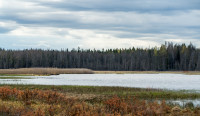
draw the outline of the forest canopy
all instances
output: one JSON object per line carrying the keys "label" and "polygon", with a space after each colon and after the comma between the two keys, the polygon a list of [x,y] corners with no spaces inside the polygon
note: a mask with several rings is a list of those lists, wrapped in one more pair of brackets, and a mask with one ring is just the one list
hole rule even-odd
{"label": "forest canopy", "polygon": [[197,70],[200,71],[200,49],[196,48],[193,44],[185,45],[187,44],[181,44],[165,43],[159,47],[149,48],[134,48],[134,47],[127,49],[109,49],[103,50],[88,49],[84,50],[79,48],[70,50],[67,49],[63,50],[48,50],[36,49],[14,50],[10,50],[0,49],[0,69],[18,68],[41,67],[46,67],[69,68],[87,68],[95,70],[103,70],[126,71],[149,71],[153,70],[160,71],[193,71]]}

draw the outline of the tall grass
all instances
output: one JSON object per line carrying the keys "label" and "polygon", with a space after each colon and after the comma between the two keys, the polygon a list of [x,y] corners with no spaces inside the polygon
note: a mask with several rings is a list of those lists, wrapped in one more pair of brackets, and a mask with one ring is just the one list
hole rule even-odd
{"label": "tall grass", "polygon": [[0,74],[3,75],[7,75],[11,74],[9,75],[17,74],[38,75],[51,75],[66,74],[92,74],[93,72],[92,70],[88,69],[83,69],[85,68],[79,69],[74,68],[69,69],[55,68],[20,68],[18,69],[0,69]]}

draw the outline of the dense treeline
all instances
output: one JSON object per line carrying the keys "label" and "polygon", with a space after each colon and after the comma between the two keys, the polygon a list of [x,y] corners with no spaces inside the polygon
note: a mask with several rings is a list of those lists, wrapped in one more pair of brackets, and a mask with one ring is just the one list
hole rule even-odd
{"label": "dense treeline", "polygon": [[74,49],[70,51],[68,49],[64,50],[44,50],[38,49],[14,50],[10,50],[0,49],[0,69],[17,68],[40,67],[47,67],[70,68],[87,68],[95,70],[125,70],[129,71],[134,70],[157,70],[161,71],[172,70],[200,70],[200,49],[195,48],[192,44],[187,46],[184,44],[180,45],[171,43],[166,43],[158,47],[145,49],[139,48],[119,49],[95,50],[84,50],[79,48],[75,50]]}

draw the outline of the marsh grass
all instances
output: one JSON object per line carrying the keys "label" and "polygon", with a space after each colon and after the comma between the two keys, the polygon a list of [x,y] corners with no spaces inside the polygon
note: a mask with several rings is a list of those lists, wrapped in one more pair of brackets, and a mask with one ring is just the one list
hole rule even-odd
{"label": "marsh grass", "polygon": [[166,74],[164,73],[171,74],[178,74],[193,75],[200,75],[200,71],[94,71],[95,74]]}
{"label": "marsh grass", "polygon": [[[14,85],[16,86],[0,86],[0,114],[6,115],[21,116],[86,116],[90,115],[95,116],[117,116],[122,115],[131,116],[135,115],[136,116],[155,116],[159,115],[160,116],[164,115],[169,116],[167,115],[175,116],[184,115],[188,116],[192,115],[200,115],[200,109],[197,107],[191,107],[192,105],[190,104],[184,108],[177,106],[168,105],[164,100],[159,103],[155,101],[153,102],[146,102],[146,100],[141,100],[132,96],[122,97],[115,95],[108,96],[101,99],[98,99],[97,97],[81,99],[78,97],[71,96],[63,91],[61,90],[56,90],[56,87],[46,87],[52,89],[48,90],[42,90],[46,88],[40,86],[41,89],[37,88],[37,86],[26,86],[28,88],[23,89],[24,86]],[[87,86],[82,88],[88,88]],[[134,89],[137,90],[139,89]]]}
{"label": "marsh grass", "polygon": [[17,76],[11,77],[1,77],[0,75],[0,79],[32,79],[34,78],[26,77],[15,77]]}
{"label": "marsh grass", "polygon": [[[42,75],[30,74],[0,74],[0,76],[15,76],[13,77],[18,76],[44,76]],[[47,76],[49,75],[44,75]],[[1,70],[1,69],[0,68],[0,70]]]}
{"label": "marsh grass", "polygon": [[21,76],[19,75],[23,76],[40,75],[51,75],[66,74],[93,74],[93,71],[89,69],[77,69],[79,68],[75,69],[76,68],[72,69],[52,68],[20,68],[18,69],[0,69],[0,75],[5,76]]}
{"label": "marsh grass", "polygon": [[[49,90],[58,91],[64,93],[69,93],[79,95],[85,94],[86,95],[92,95],[90,94],[97,96],[101,95],[104,96],[111,96],[115,95],[126,98],[124,97],[130,96],[135,97],[141,99],[166,99],[164,100],[171,99],[196,99],[200,98],[200,93],[191,93],[183,91],[175,91],[156,89],[151,89],[135,88],[117,87],[108,87],[90,86],[70,86],[64,85],[60,86],[46,85],[7,85],[10,86],[12,88],[22,89],[23,90],[28,89],[32,89]],[[6,84],[2,84],[4,85],[0,85],[1,86],[6,86]]]}

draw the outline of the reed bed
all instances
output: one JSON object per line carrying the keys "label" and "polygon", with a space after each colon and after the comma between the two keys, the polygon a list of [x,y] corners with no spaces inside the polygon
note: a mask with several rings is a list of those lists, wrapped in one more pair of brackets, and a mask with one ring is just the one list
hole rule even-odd
{"label": "reed bed", "polygon": [[162,73],[173,74],[178,74],[193,75],[200,75],[200,71],[94,71],[95,74],[158,74]]}
{"label": "reed bed", "polygon": [[70,96],[61,92],[51,90],[29,89],[24,90],[8,87],[10,86],[2,86],[0,89],[0,115],[24,116],[116,116],[120,115],[133,116],[140,116],[169,115],[173,116],[184,115],[200,115],[200,108],[194,108],[192,109],[187,107],[183,108],[177,106],[173,106],[167,105],[164,100],[160,103],[156,102],[147,102],[144,100],[140,100],[134,97],[121,98],[118,96],[112,96],[101,100],[101,102],[89,102],[89,99],[85,100]]}
{"label": "reed bed", "polygon": [[5,76],[1,77],[0,78],[1,79],[33,79],[29,77],[21,77],[11,76],[13,77],[9,76],[7,77]]}
{"label": "reed bed", "polygon": [[60,68],[20,68],[18,69],[0,69],[0,75],[51,75],[66,74],[93,74],[93,71],[89,69],[79,68],[81,69],[76,68],[66,69],[62,68],[64,69]]}

